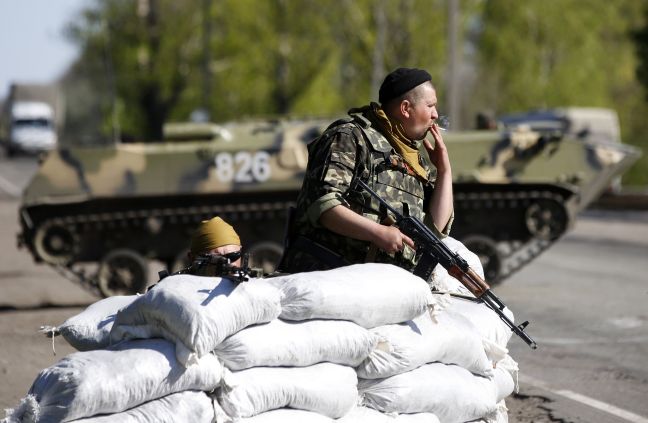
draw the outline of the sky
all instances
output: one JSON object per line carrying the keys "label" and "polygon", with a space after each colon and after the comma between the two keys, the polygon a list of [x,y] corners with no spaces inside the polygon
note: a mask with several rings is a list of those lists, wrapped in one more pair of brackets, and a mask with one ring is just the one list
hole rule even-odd
{"label": "sky", "polygon": [[63,32],[67,22],[71,21],[83,8],[91,5],[93,0],[0,0],[0,102],[5,98],[12,82],[35,83],[54,83],[66,70],[79,53],[76,47],[64,37]]}

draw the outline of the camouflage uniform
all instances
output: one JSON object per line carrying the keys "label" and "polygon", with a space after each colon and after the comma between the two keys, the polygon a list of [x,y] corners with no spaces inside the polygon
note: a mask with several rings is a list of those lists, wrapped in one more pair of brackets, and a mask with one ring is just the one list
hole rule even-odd
{"label": "camouflage uniform", "polygon": [[428,179],[426,183],[421,182],[408,167],[401,156],[395,152],[386,138],[362,114],[353,114],[350,118],[339,120],[330,125],[323,135],[309,145],[309,161],[289,231],[286,251],[279,267],[281,271],[293,273],[304,271],[328,269],[348,264],[363,263],[369,261],[394,264],[411,270],[419,259],[410,247],[391,255],[372,247],[371,243],[339,235],[323,227],[318,221],[322,213],[338,205],[342,205],[375,222],[382,222],[386,216],[379,208],[377,201],[369,196],[350,188],[353,178],[358,176],[400,213],[408,214],[426,222],[439,237],[448,236],[452,219],[448,223],[441,234],[426,216],[436,175],[419,156],[419,162],[428,170]]}

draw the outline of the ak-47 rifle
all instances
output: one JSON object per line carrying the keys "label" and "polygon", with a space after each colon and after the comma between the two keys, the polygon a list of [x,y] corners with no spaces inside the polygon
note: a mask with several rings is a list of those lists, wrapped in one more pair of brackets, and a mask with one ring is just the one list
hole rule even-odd
{"label": "ak-47 rifle", "polygon": [[[249,280],[249,277],[257,277],[262,274],[261,269],[249,268],[249,255],[238,252],[221,255],[210,253],[199,254],[190,265],[178,271],[173,273],[173,275],[180,274],[187,274],[224,277],[231,279],[236,282],[245,282]],[[161,280],[170,275],[168,271],[164,270],[158,273]],[[242,256],[242,261],[241,266],[234,266],[232,263]]]}
{"label": "ak-47 rifle", "polygon": [[448,272],[452,276],[461,282],[474,296],[497,314],[511,330],[533,349],[537,349],[537,344],[524,330],[529,322],[527,321],[517,326],[504,313],[505,304],[491,291],[489,286],[468,264],[462,257],[448,248],[428,227],[415,217],[404,216],[393,208],[364,182],[357,177],[354,182],[378,201],[382,210],[389,211],[394,217],[394,223],[402,233],[411,238],[415,243],[419,257],[419,261],[413,273],[427,280],[437,263],[441,264]]}

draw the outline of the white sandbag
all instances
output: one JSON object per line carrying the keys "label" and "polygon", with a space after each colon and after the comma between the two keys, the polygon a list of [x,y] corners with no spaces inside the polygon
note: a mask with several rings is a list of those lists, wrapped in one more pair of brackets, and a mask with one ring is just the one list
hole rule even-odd
{"label": "white sandbag", "polygon": [[356,366],[362,362],[376,346],[378,339],[366,329],[350,321],[334,320],[312,320],[297,322],[292,322],[276,319],[269,323],[252,326],[242,330],[224,340],[214,351],[227,367],[232,370],[240,370],[252,367],[275,366],[308,366],[325,361],[350,366]]}
{"label": "white sandbag", "polygon": [[507,370],[496,368],[492,378],[477,376],[458,366],[431,362],[412,371],[387,378],[370,380],[359,379],[359,390],[363,404],[386,413],[412,413],[429,412],[434,414],[444,423],[464,422],[495,415],[497,411],[497,403],[513,392],[514,382]]}
{"label": "white sandbag", "polygon": [[497,410],[495,414],[486,418],[475,420],[469,423],[509,423],[508,414],[508,409],[505,403],[504,399],[497,404]]}
{"label": "white sandbag", "polygon": [[72,346],[80,351],[88,351],[107,347],[110,342],[110,332],[117,312],[124,307],[132,303],[139,296],[135,295],[127,296],[114,296],[102,299],[90,305],[82,312],[69,318],[63,323],[56,327],[41,327],[41,330],[49,336],[55,336],[62,335],[65,340]]}
{"label": "white sandbag", "polygon": [[235,372],[225,370],[222,382],[222,388],[218,398],[221,407],[232,418],[251,417],[267,411],[286,407],[315,412],[331,418],[339,418],[346,414],[357,403],[357,377],[353,368],[330,363],[321,363],[308,367],[257,367]]}
{"label": "white sandbag", "polygon": [[341,320],[350,320],[366,328],[370,328],[386,324],[404,322],[422,314],[427,308],[430,298],[429,286],[424,280],[397,266],[386,264],[367,263],[353,265],[325,271],[306,272],[266,279],[270,283],[282,290],[282,311],[280,317],[286,320],[332,319]]}
{"label": "white sandbag", "polygon": [[41,371],[33,383],[28,395],[14,411],[11,418],[24,422],[64,422],[100,414],[118,413],[158,398],[177,392],[188,390],[210,391],[216,388],[222,377],[222,366],[213,354],[202,357],[195,366],[186,369],[176,361],[174,344],[162,339],[123,342],[108,349],[73,353],[54,365]]}
{"label": "white sandbag", "polygon": [[264,412],[249,418],[233,419],[225,414],[217,414],[216,422],[219,423],[333,423],[338,421],[311,411],[286,408],[281,408]]}
{"label": "white sandbag", "polygon": [[387,414],[371,408],[362,406],[358,406],[353,408],[348,414],[341,418],[336,420],[337,423],[441,423],[437,416],[432,413],[395,414],[393,413]]}
{"label": "white sandbag", "polygon": [[271,286],[253,279],[238,285],[228,279],[187,275],[174,275],[164,279],[153,288],[118,313],[111,332],[112,342],[128,339],[161,337],[176,343],[176,355],[180,363],[186,366],[195,363],[196,359],[209,353],[228,336],[252,324],[269,322],[277,317],[281,311],[280,292]]}
{"label": "white sandbag", "polygon": [[[435,267],[429,284],[439,291],[471,296],[473,296],[471,292],[460,282],[449,274],[445,268],[439,264]],[[484,278],[483,266],[478,256],[474,253],[465,247],[463,243],[451,237],[445,237],[443,242],[450,250],[460,255],[478,275]]]}
{"label": "white sandbag", "polygon": [[426,363],[439,362],[458,365],[476,374],[488,376],[493,374],[493,366],[486,354],[483,344],[481,335],[467,319],[460,315],[441,312],[433,318],[427,311],[413,320],[400,324],[386,325],[370,330],[383,340],[356,369],[359,377],[367,379],[384,378],[412,370]]}
{"label": "white sandbag", "polygon": [[[480,302],[462,298],[446,296],[449,300],[448,305],[439,314],[447,313],[454,316],[463,316],[471,322],[483,338],[494,343],[498,346],[505,349],[512,335],[512,331],[510,329],[495,312]],[[510,309],[505,308],[503,313],[514,323],[514,316]]]}
{"label": "white sandbag", "polygon": [[205,392],[199,391],[183,391],[155,400],[146,403],[126,411],[118,413],[74,420],[75,423],[180,423],[184,422],[189,423],[210,423],[214,422],[215,416],[213,401]]}

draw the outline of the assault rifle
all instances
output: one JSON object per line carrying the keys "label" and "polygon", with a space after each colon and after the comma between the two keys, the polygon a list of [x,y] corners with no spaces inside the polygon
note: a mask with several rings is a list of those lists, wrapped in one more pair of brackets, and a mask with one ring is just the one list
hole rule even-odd
{"label": "assault rifle", "polygon": [[[250,277],[259,277],[262,273],[261,269],[249,268],[249,254],[243,254],[241,266],[235,266],[231,263],[241,257],[241,252],[235,252],[222,255],[210,253],[201,254],[188,266],[172,274],[188,274],[210,276],[225,277],[239,283],[248,281]],[[170,275],[168,271],[164,270],[157,273],[161,280]]]}
{"label": "assault rifle", "polygon": [[[372,196],[379,202],[381,210],[388,211],[395,217],[395,224],[401,232],[411,238],[417,246],[417,252],[420,256],[413,273],[427,281],[437,263],[441,264],[448,272],[452,276],[458,280],[479,300],[496,313],[505,324],[518,336],[533,349],[537,349],[537,344],[524,330],[529,323],[528,321],[516,326],[504,313],[505,304],[491,291],[489,286],[468,264],[462,257],[448,248],[428,227],[415,217],[404,216],[393,208],[364,182],[356,177],[356,184]],[[404,211],[408,214],[406,206]]]}

